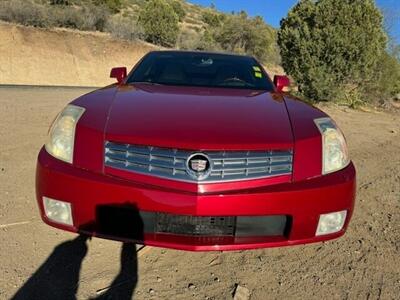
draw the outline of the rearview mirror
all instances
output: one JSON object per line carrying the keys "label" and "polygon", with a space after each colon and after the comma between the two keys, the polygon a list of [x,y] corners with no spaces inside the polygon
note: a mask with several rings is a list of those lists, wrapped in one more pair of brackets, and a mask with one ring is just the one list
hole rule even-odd
{"label": "rearview mirror", "polygon": [[116,78],[118,84],[121,84],[126,77],[127,75],[127,68],[125,67],[114,67],[113,69],[112,67],[110,74],[110,78]]}
{"label": "rearview mirror", "polygon": [[282,92],[285,87],[289,87],[290,85],[290,81],[288,77],[287,76],[279,75],[275,75],[274,78],[274,83],[278,92]]}

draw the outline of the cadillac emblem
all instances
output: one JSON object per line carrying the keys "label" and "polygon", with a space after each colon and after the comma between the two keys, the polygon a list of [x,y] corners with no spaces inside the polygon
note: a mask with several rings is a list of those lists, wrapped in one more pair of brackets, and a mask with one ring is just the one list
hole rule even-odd
{"label": "cadillac emblem", "polygon": [[188,157],[186,165],[187,169],[189,175],[193,178],[199,181],[202,180],[206,179],[209,175],[211,171],[211,161],[208,157],[208,156],[202,153],[195,153]]}

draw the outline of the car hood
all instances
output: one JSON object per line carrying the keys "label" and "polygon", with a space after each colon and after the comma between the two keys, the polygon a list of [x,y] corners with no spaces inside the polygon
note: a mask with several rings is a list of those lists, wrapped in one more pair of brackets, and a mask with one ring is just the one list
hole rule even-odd
{"label": "car hood", "polygon": [[282,95],[261,91],[244,90],[240,89],[179,87],[144,84],[126,86],[120,86],[115,94],[109,113],[105,131],[105,139],[110,141],[135,144],[198,150],[247,150],[288,149],[293,147],[293,136],[287,111]]}

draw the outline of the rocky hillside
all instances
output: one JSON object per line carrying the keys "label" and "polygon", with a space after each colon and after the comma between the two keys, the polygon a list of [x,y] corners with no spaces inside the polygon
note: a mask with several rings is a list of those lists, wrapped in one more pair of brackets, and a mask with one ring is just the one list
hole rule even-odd
{"label": "rocky hillside", "polygon": [[[65,29],[46,29],[30,27],[0,22],[0,85],[49,85],[72,86],[87,86],[100,87],[114,82],[109,76],[110,69],[114,66],[125,66],[130,68],[147,52],[161,48],[139,40],[135,41],[127,41],[115,38],[107,33],[81,31]],[[284,72],[278,65],[274,67],[267,67],[271,75]]]}
{"label": "rocky hillside", "polygon": [[114,82],[109,77],[110,68],[114,66],[124,66],[131,67],[148,51],[156,49],[154,45],[138,41],[131,42],[115,39],[104,33],[92,33],[58,29],[54,30],[43,29],[0,23],[0,84],[49,85],[76,86],[101,86]]}

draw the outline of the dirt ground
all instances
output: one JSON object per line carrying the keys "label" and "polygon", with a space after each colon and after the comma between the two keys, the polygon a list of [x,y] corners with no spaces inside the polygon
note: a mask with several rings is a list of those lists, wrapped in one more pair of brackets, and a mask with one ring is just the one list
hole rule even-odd
{"label": "dirt ground", "polygon": [[[0,299],[10,299],[16,292],[19,299],[73,299],[75,295],[79,299],[97,298],[120,299],[130,298],[132,294],[135,299],[232,299],[232,292],[237,284],[249,289],[252,299],[319,299],[323,297],[337,299],[399,299],[400,291],[400,113],[365,112],[329,107],[323,108],[336,119],[346,134],[351,154],[358,171],[358,192],[355,213],[347,234],[342,238],[330,242],[301,246],[251,251],[194,253],[146,247],[137,254],[128,244],[121,253],[121,243],[97,239],[93,239],[87,242],[77,239],[75,235],[51,228],[40,221],[34,193],[35,167],[36,156],[45,139],[50,122],[64,105],[75,97],[87,91],[82,89],[14,88],[0,88]],[[138,281],[132,279],[137,271]]]}

